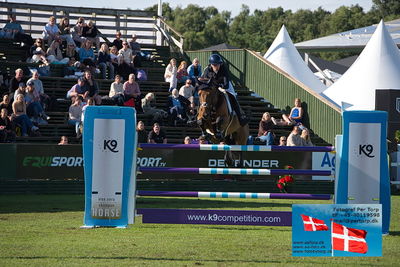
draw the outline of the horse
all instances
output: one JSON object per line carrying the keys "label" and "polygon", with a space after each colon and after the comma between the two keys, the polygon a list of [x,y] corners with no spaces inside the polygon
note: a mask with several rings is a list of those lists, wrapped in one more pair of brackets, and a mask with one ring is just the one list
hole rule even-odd
{"label": "horse", "polygon": [[[199,100],[200,104],[197,117],[197,122],[201,129],[203,134],[211,143],[218,144],[222,142],[229,145],[246,145],[249,134],[249,126],[248,124],[241,126],[237,117],[237,116],[229,111],[228,106],[227,92],[223,92],[217,88],[212,88],[203,88],[199,90]],[[226,151],[225,156],[225,161],[228,166],[234,166],[236,154],[230,151]],[[241,165],[241,153],[238,158]]]}

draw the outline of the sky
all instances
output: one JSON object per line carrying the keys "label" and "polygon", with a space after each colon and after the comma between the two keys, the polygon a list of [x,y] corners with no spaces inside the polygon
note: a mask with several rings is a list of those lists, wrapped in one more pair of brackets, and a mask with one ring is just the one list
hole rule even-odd
{"label": "sky", "polygon": [[[202,7],[213,6],[217,8],[220,12],[224,10],[232,12],[232,17],[237,15],[240,11],[243,4],[245,4],[250,7],[252,13],[255,9],[264,10],[281,6],[281,7],[286,10],[290,9],[295,12],[299,9],[316,9],[320,6],[325,10],[333,12],[339,7],[344,5],[349,6],[357,4],[364,8],[364,11],[369,11],[372,6],[372,0],[253,0],[249,1],[237,0],[198,1],[190,0],[170,0],[162,2],[168,2],[172,8],[179,6],[183,8],[190,4],[196,4]],[[144,0],[140,1],[130,0],[118,0],[114,1],[106,0],[95,0],[91,1],[83,0],[14,0],[10,0],[7,2],[14,2],[57,5],[79,6],[86,7],[113,8],[120,8],[143,9],[154,5],[158,3],[158,0]],[[0,0],[1,1],[5,2],[5,0]]]}

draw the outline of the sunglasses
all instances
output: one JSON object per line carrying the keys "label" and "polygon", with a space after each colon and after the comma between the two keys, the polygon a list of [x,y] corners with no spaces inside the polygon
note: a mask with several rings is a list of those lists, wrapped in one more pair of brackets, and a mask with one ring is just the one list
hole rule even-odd
{"label": "sunglasses", "polygon": [[123,43],[123,45],[129,45],[127,43]]}

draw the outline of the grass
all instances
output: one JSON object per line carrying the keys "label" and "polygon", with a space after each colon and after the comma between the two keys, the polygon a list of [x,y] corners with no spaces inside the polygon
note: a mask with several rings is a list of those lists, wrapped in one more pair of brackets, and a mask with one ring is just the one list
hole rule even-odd
{"label": "grass", "polygon": [[[334,265],[359,266],[397,266],[400,247],[400,196],[392,196],[391,235],[383,237],[383,257],[326,258],[298,257],[291,257],[291,227],[220,226],[200,225],[168,225],[142,224],[139,218],[134,225],[127,229],[100,228],[94,229],[80,229],[83,219],[84,197],[75,195],[0,195],[0,266],[18,266],[22,265],[37,266],[190,266],[198,265],[213,266],[289,266],[297,265],[306,266]],[[137,207],[177,208],[238,209],[269,210],[291,210],[291,204],[300,203],[320,203],[329,204],[329,201],[261,200],[193,199],[144,197],[138,199]]]}

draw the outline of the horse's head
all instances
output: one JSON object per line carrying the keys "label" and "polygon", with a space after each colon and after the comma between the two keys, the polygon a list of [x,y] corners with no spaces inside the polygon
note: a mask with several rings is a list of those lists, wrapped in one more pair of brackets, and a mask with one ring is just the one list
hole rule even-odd
{"label": "horse's head", "polygon": [[200,104],[197,117],[197,120],[200,126],[204,124],[204,122],[208,122],[211,121],[212,117],[211,117],[213,112],[215,112],[218,98],[216,94],[215,89],[207,88],[208,89],[203,89],[199,90],[199,102]]}

